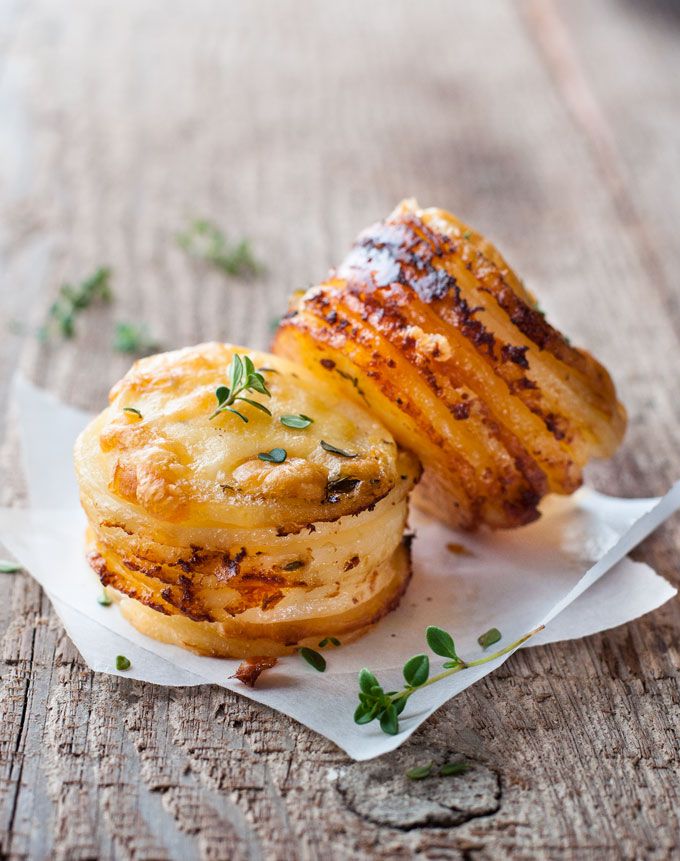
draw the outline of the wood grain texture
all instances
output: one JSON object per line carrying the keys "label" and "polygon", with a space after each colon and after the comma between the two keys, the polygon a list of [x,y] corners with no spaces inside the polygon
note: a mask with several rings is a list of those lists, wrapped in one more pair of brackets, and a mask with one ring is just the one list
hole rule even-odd
{"label": "wood grain texture", "polygon": [[[632,419],[625,445],[613,462],[593,467],[590,481],[607,492],[632,495],[660,494],[680,471],[677,355],[680,345],[677,226],[680,210],[677,137],[680,120],[680,17],[673,2],[466,2],[386,0],[324,4],[307,0],[118,0],[6,0],[0,10],[0,395],[4,405],[15,367],[76,405],[95,409],[129,362],[110,347],[114,320],[144,320],[167,348],[219,337],[262,347],[291,290],[313,283],[341,256],[358,230],[408,195],[454,210],[495,239],[560,326],[611,366]],[[0,858],[63,859],[463,859],[662,859],[680,857],[679,624],[677,601],[626,627],[580,641],[524,651],[439,711],[402,750],[375,763],[353,764],[333,746],[290,720],[220,689],[167,689],[89,673],[36,584],[26,576],[0,576],[1,687],[0,692]],[[253,283],[231,281],[185,258],[173,236],[194,216],[211,217],[234,236],[249,235],[269,271]],[[33,335],[62,281],[84,277],[101,263],[113,266],[116,303],[83,314],[74,342],[42,345]],[[475,776],[452,778],[445,786],[406,783],[406,765],[455,754],[477,763]],[[1,504],[22,504],[14,425],[8,412],[0,430]],[[644,543],[636,554],[678,584],[678,520]],[[6,332],[12,319],[25,325],[24,336]]]}

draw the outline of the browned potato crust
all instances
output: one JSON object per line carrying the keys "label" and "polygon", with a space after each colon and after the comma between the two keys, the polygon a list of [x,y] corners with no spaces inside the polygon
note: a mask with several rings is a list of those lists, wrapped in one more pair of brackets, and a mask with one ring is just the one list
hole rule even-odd
{"label": "browned potato crust", "polygon": [[591,457],[611,456],[624,434],[626,418],[608,372],[588,352],[575,348],[548,323],[533,299],[493,245],[449,213],[439,209],[419,210],[414,202],[403,202],[388,218],[363,232],[333,278],[297,297],[275,336],[273,351],[306,365],[368,406],[383,421],[400,444],[417,454],[426,469],[414,496],[419,505],[454,526],[472,529],[482,524],[497,528],[516,527],[538,518],[538,502],[548,491],[568,495],[581,485],[583,467]]}

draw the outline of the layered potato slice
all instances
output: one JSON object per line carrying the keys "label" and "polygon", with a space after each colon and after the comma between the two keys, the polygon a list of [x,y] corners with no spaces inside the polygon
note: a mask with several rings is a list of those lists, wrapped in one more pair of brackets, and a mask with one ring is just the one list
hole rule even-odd
{"label": "layered potato slice", "polygon": [[440,209],[420,209],[414,201],[404,201],[387,219],[365,230],[332,278],[295,298],[275,337],[273,351],[304,365],[345,391],[383,421],[401,445],[417,454],[426,469],[413,498],[421,507],[453,526],[471,529],[483,524],[496,528],[516,527],[538,518],[538,502],[548,491],[568,495],[581,485],[583,467],[591,457],[611,456],[624,434],[626,418],[608,372],[588,353],[575,347],[545,319],[532,296],[492,244],[454,216]]}
{"label": "layered potato slice", "polygon": [[[397,604],[411,576],[408,545],[403,538],[409,494],[419,475],[419,464],[366,409],[308,371],[281,358],[225,344],[211,343],[139,360],[110,393],[110,404],[83,432],[76,443],[75,460],[82,502],[89,523],[88,546],[90,563],[130,621],[147,635],[210,655],[237,657],[282,655],[331,635],[345,642],[356,637]],[[226,407],[224,387],[229,387],[234,355],[243,367],[247,358],[263,381]],[[288,427],[280,420],[295,416],[303,427]]]}

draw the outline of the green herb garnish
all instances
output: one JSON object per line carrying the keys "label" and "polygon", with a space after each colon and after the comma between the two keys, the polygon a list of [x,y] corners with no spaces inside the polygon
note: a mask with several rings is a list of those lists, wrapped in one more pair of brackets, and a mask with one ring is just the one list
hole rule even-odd
{"label": "green herb garnish", "polygon": [[105,590],[101,590],[103,591],[97,599],[98,603],[102,606],[110,606],[112,603],[111,599],[108,596]]}
{"label": "green herb garnish", "polygon": [[302,429],[306,428],[313,423],[314,420],[302,414],[296,415],[285,415],[280,417],[280,423],[289,428],[298,429]]}
{"label": "green herb garnish", "polygon": [[273,463],[282,463],[286,460],[287,454],[286,450],[281,448],[275,448],[267,452],[261,452],[258,454],[258,458],[263,461]]}
{"label": "green herb garnish", "polygon": [[117,655],[115,661],[115,665],[116,669],[120,671],[124,671],[130,668],[131,664],[130,660],[126,657],[122,655]]}
{"label": "green herb garnish", "polygon": [[4,560],[0,560],[0,573],[9,574],[17,573],[22,570],[22,567],[16,563],[10,561]]}
{"label": "green herb garnish", "polygon": [[244,239],[232,244],[227,239],[222,231],[211,221],[203,219],[193,221],[185,232],[177,236],[177,241],[181,248],[195,258],[210,264],[228,276],[253,276],[262,272],[264,268],[255,258],[248,241]]}
{"label": "green herb garnish", "polygon": [[501,640],[502,636],[500,631],[496,628],[492,628],[487,631],[478,637],[478,642],[480,646],[485,649],[490,646]]}
{"label": "green herb garnish", "polygon": [[246,391],[257,392],[272,397],[260,372],[256,371],[252,361],[248,356],[234,354],[228,370],[229,376],[229,386],[219,386],[215,393],[219,405],[209,417],[210,421],[221,412],[228,411],[236,415],[247,423],[249,419],[231,406],[237,401],[242,401],[271,416],[270,410],[262,404],[249,398],[241,396],[241,392]]}
{"label": "green herb garnish", "polygon": [[326,669],[327,663],[324,657],[319,653],[314,650],[307,647],[301,647],[298,651],[301,657],[315,669],[320,672],[324,672]]}
{"label": "green herb garnish", "polygon": [[403,673],[407,685],[400,691],[384,692],[375,675],[367,667],[361,670],[358,677],[359,685],[359,703],[354,714],[354,719],[357,724],[366,724],[375,719],[379,720],[382,730],[389,734],[397,734],[399,730],[398,716],[404,708],[409,697],[418,690],[435,683],[465,669],[485,664],[512,652],[537,633],[543,629],[542,625],[504,648],[494,653],[472,661],[465,661],[457,655],[453,638],[443,629],[433,626],[427,627],[426,636],[429,647],[438,655],[449,658],[443,665],[443,671],[431,677],[429,675],[429,657],[423,654],[412,657],[404,664]]}
{"label": "green herb garnish", "polygon": [[75,321],[78,314],[98,299],[104,302],[108,302],[113,298],[109,282],[111,271],[108,267],[101,267],[89,277],[76,286],[69,284],[62,285],[57,298],[49,310],[47,323],[40,331],[41,338],[47,338],[52,330],[56,330],[62,337],[69,339],[75,335]]}
{"label": "green herb garnish", "polygon": [[349,381],[356,390],[359,395],[365,400],[366,400],[364,392],[359,385],[359,381],[357,377],[350,374],[336,367],[335,369],[336,373],[343,378]]}
{"label": "green herb garnish", "polygon": [[290,562],[283,566],[283,570],[289,572],[293,571],[298,570],[304,566],[304,561],[300,560],[295,560]]}
{"label": "green herb garnish", "polygon": [[420,780],[429,776],[433,767],[433,762],[431,761],[423,766],[417,766],[407,770],[405,773],[406,777],[412,780]]}
{"label": "green herb garnish", "polygon": [[470,230],[465,230],[462,235],[464,239],[469,240],[472,236],[472,231]]}
{"label": "green herb garnish", "polygon": [[425,683],[429,675],[429,659],[427,655],[423,654],[419,654],[409,659],[403,666],[403,675],[406,682],[409,687],[418,687]]}
{"label": "green herb garnish", "polygon": [[336,647],[339,647],[341,644],[340,640],[335,637],[332,636],[323,638],[318,644],[319,648],[324,648],[331,644]]}
{"label": "green herb garnish", "polygon": [[350,458],[354,458],[358,456],[357,453],[350,453],[322,440],[320,442],[321,447],[326,451],[343,457]]}
{"label": "green herb garnish", "polygon": [[462,774],[470,770],[471,766],[468,762],[461,761],[457,762],[445,763],[439,770],[439,775],[444,776],[453,776]]}
{"label": "green herb garnish", "polygon": [[141,419],[143,418],[142,414],[141,413],[137,408],[131,407],[123,407],[123,411],[131,414],[136,416]]}
{"label": "green herb garnish", "polygon": [[135,354],[139,355],[153,353],[159,349],[159,344],[151,337],[145,324],[140,324],[124,322],[117,322],[115,328],[113,342],[113,349],[119,352],[127,354]]}
{"label": "green herb garnish", "polygon": [[326,496],[329,501],[337,501],[334,495],[338,494],[349,493],[355,489],[360,482],[360,479],[349,477],[340,477],[340,478],[329,480],[326,487]]}

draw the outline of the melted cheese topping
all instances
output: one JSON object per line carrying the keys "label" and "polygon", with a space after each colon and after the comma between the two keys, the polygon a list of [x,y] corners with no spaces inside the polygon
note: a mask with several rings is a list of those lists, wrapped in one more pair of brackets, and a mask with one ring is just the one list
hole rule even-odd
{"label": "melted cheese topping", "polygon": [[[233,523],[248,526],[303,524],[332,519],[363,509],[387,495],[401,481],[396,445],[391,435],[359,405],[350,401],[307,371],[277,357],[217,342],[141,359],[111,391],[109,407],[89,425],[77,441],[75,456],[83,496],[108,496],[112,505],[126,504],[159,521],[210,524]],[[262,371],[272,397],[250,391],[241,394],[268,407],[271,417],[242,400],[233,404],[248,420],[247,424],[229,411],[210,418],[217,405],[216,388],[228,385],[228,367],[234,354],[248,355]],[[305,429],[291,429],[281,424],[280,416],[304,414],[314,421]],[[257,454],[283,447],[288,455],[282,464],[262,461]],[[346,457],[323,449],[321,440],[354,456]],[[333,489],[341,479],[347,479],[336,494]]]}

